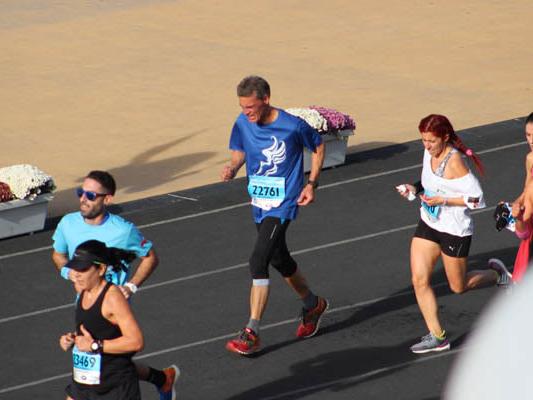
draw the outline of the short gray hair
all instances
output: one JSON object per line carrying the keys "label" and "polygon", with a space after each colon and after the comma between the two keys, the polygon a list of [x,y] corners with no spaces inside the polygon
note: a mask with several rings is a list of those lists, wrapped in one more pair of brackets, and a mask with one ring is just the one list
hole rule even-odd
{"label": "short gray hair", "polygon": [[257,76],[248,76],[241,80],[237,87],[237,97],[249,97],[255,94],[256,98],[263,99],[267,96],[270,97],[270,87],[267,81],[261,77]]}

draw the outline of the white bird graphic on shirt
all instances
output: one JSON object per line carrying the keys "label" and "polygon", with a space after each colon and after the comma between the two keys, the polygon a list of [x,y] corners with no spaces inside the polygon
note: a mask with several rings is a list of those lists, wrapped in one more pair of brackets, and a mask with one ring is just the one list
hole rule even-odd
{"label": "white bird graphic on shirt", "polygon": [[286,157],[286,146],[284,141],[278,141],[276,137],[270,136],[273,141],[273,145],[263,150],[262,149],[262,154],[266,157],[266,161],[261,161],[259,168],[256,173],[256,175],[268,176],[276,173],[278,169],[278,165],[285,161]]}

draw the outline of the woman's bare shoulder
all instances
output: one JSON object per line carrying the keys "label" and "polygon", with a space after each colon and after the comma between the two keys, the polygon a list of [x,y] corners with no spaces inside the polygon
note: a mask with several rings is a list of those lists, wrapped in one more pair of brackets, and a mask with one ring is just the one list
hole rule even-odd
{"label": "woman's bare shoulder", "polygon": [[461,153],[457,150],[450,158],[448,164],[449,168],[449,172],[450,178],[459,178],[468,174],[469,173],[469,169],[465,162]]}

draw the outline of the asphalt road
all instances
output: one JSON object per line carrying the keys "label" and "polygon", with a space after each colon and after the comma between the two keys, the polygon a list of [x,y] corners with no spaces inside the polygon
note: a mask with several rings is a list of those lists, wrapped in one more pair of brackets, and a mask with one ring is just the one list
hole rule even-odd
{"label": "asphalt road", "polygon": [[[319,335],[307,340],[297,340],[294,336],[301,304],[273,270],[270,300],[260,333],[265,348],[254,357],[241,357],[227,352],[223,345],[247,322],[250,279],[246,264],[256,235],[243,179],[169,194],[117,206],[113,210],[136,223],[155,245],[162,264],[131,303],[145,333],[146,347],[136,360],[161,368],[173,363],[180,365],[179,399],[400,399],[419,400],[438,399],[448,374],[479,314],[501,290],[489,288],[458,295],[450,293],[440,263],[434,276],[442,320],[452,342],[452,351],[426,356],[415,356],[408,349],[426,331],[411,288],[409,270],[409,243],[419,216],[417,202],[409,203],[395,193],[394,185],[417,180],[421,172],[422,146],[418,141],[351,155],[344,166],[323,171],[315,204],[303,209],[288,231],[288,244],[314,291],[330,300],[331,305]],[[74,293],[71,285],[57,275],[50,259],[54,221],[49,221],[44,232],[0,241],[0,352],[1,356],[0,399],[40,399],[63,398],[63,390],[70,377],[70,358],[58,346],[59,335],[73,327]],[[485,268],[489,257],[498,257],[512,265],[519,241],[508,231],[496,232],[491,211],[499,199],[515,199],[524,180],[524,158],[528,151],[523,134],[523,119],[516,119],[461,131],[464,141],[480,154],[487,170],[483,183],[488,209],[475,211],[476,230],[471,251],[470,268]],[[144,399],[158,398],[152,386],[141,383]]]}

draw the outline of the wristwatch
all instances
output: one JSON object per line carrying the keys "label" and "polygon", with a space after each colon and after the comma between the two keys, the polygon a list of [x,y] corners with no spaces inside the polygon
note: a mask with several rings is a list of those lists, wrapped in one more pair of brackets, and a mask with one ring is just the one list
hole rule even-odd
{"label": "wristwatch", "polygon": [[308,179],[307,184],[311,185],[313,189],[314,189],[318,188],[319,184],[318,180],[309,180]]}
{"label": "wristwatch", "polygon": [[132,294],[135,294],[137,292],[138,288],[135,284],[131,282],[128,282],[124,284],[124,287],[128,287]]}
{"label": "wristwatch", "polygon": [[101,340],[94,340],[91,344],[90,346],[91,350],[92,353],[97,354],[101,354],[103,351],[103,341]]}

